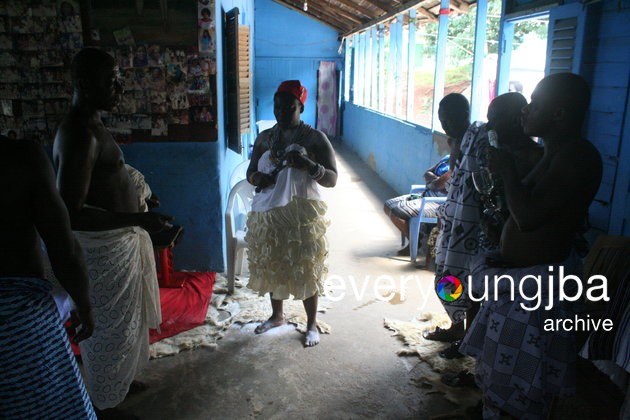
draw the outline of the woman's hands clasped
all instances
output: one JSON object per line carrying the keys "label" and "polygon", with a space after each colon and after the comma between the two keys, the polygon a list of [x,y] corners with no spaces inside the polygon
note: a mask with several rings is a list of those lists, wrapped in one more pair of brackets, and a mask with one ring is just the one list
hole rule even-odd
{"label": "woman's hands clasped", "polygon": [[309,158],[308,155],[300,153],[299,151],[291,151],[286,154],[285,159],[287,167],[288,166],[296,169],[309,171],[317,164]]}

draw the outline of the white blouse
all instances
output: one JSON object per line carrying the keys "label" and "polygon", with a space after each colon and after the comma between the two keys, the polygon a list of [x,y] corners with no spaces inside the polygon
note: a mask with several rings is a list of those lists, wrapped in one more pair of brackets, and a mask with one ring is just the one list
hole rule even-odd
{"label": "white blouse", "polygon": [[[321,189],[320,185],[310,177],[307,171],[288,167],[284,167],[277,175],[275,184],[270,186],[255,194],[252,203],[252,211],[258,212],[262,212],[287,205],[293,197],[299,197],[312,200],[323,201]],[[267,174],[272,173],[275,167],[270,158],[270,151],[268,150],[263,153],[258,162],[258,171]]]}

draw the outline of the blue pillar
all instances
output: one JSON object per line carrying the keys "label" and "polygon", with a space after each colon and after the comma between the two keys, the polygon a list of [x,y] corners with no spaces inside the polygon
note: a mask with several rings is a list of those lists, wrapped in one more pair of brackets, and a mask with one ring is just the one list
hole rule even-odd
{"label": "blue pillar", "polygon": [[395,41],[396,45],[395,68],[395,90],[396,94],[395,101],[395,115],[400,118],[403,117],[402,102],[402,91],[403,62],[402,58],[403,50],[403,14],[397,16],[396,21],[396,32]]}
{"label": "blue pillar", "polygon": [[385,63],[385,32],[384,25],[380,24],[378,28],[378,41],[379,49],[378,64],[379,68],[378,87],[378,110],[385,113],[386,105],[385,82],[386,82],[384,69]]}
{"label": "blue pillar", "polygon": [[360,100],[359,104],[365,107],[366,101],[366,89],[365,84],[366,63],[365,59],[366,55],[366,36],[365,32],[358,34],[359,45],[358,46],[359,52],[358,56],[359,56],[358,62],[359,68],[358,76],[359,74],[358,88],[360,89],[359,100]]}
{"label": "blue pillar", "polygon": [[482,83],[487,83],[487,80],[484,80],[484,70],[483,65],[486,49],[486,39],[488,4],[488,0],[477,0],[477,9],[475,33],[472,79],[471,94],[471,120],[474,121],[481,119],[485,119],[485,115],[480,115],[486,111],[480,109],[483,102],[482,98],[483,91],[482,88]]}
{"label": "blue pillar", "polygon": [[438,116],[439,103],[444,95],[445,77],[446,67],[448,24],[448,12],[450,9],[450,0],[441,0],[440,7],[439,21],[436,52],[436,64],[434,84],[433,111],[432,129],[441,127]]}
{"label": "blue pillar", "polygon": [[353,54],[353,78],[351,86],[352,86],[352,101],[355,105],[360,103],[360,90],[358,90],[359,83],[360,83],[358,70],[359,68],[358,64],[359,56],[358,40],[359,38],[357,34],[352,36]]}
{"label": "blue pillar", "polygon": [[386,91],[386,98],[385,113],[395,115],[395,101],[396,95],[395,88],[396,78],[395,80],[396,58],[396,51],[397,45],[395,40],[396,38],[396,23],[394,20],[389,27],[389,54],[387,66],[388,65]]}
{"label": "blue pillar", "polygon": [[373,27],[370,32],[371,42],[371,58],[372,68],[370,84],[371,84],[371,108],[378,109],[378,102],[379,98],[378,83],[379,77],[378,77],[380,69],[378,58],[379,44],[378,32],[376,27]]}
{"label": "blue pillar", "polygon": [[352,78],[352,65],[353,49],[351,39],[347,38],[344,39],[345,45],[345,59],[344,65],[345,69],[344,78],[344,98],[346,102],[352,102],[351,94]]}
{"label": "blue pillar", "polygon": [[415,84],[415,65],[416,45],[415,41],[416,35],[416,10],[411,8],[409,12],[408,41],[408,67],[407,96],[406,119],[412,121],[414,116]]}
{"label": "blue pillar", "polygon": [[364,63],[363,72],[363,88],[364,92],[363,101],[363,106],[369,107],[370,103],[370,81],[371,65],[370,60],[371,56],[370,51],[370,33],[366,31],[362,33],[363,41],[363,53],[362,62]]}
{"label": "blue pillar", "polygon": [[502,94],[508,92],[509,86],[509,79],[511,55],[513,47],[514,31],[514,22],[506,21],[504,16],[503,16],[500,24],[498,61],[497,72],[497,94]]}

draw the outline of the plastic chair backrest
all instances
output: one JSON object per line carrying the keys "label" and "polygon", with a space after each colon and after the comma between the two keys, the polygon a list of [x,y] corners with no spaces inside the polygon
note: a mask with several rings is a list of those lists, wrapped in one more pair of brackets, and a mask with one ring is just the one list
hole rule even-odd
{"label": "plastic chair backrest", "polygon": [[232,189],[228,197],[226,211],[226,229],[229,237],[234,237],[236,232],[240,230],[244,230],[247,218],[247,214],[251,211],[251,204],[254,193],[254,187],[246,180],[240,180]]}
{"label": "plastic chair backrest", "polygon": [[249,166],[250,160],[246,160],[237,165],[232,172],[230,176],[229,186],[231,190],[239,181],[246,179],[246,173]]}

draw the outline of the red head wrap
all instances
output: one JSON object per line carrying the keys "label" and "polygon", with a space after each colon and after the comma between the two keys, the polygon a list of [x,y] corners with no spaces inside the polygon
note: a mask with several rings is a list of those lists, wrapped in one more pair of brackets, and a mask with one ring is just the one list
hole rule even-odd
{"label": "red head wrap", "polygon": [[300,80],[289,80],[287,81],[283,81],[279,86],[275,94],[282,92],[288,92],[300,101],[303,106],[306,102],[307,96],[307,89],[301,85]]}

